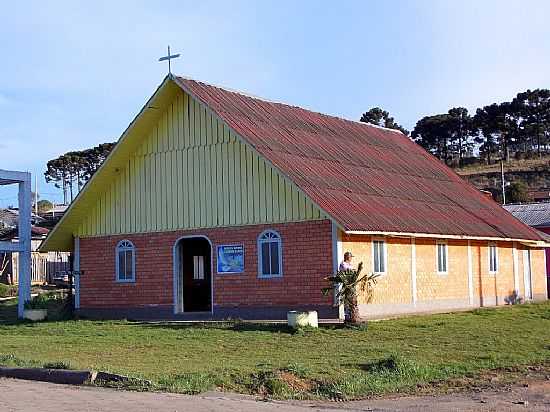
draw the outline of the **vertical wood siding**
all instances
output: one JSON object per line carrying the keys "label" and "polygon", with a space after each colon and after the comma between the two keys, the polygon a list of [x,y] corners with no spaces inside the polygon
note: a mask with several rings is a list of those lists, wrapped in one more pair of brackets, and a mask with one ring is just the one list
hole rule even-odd
{"label": "vertical wood siding", "polygon": [[240,142],[239,138],[207,111],[205,107],[181,91],[168,107],[164,108],[157,124],[143,136],[143,143],[122,168],[107,190],[100,195],[75,234],[81,237],[86,236],[160,231],[195,228],[206,228],[252,224],[314,220],[328,217],[289,182],[244,144]]}

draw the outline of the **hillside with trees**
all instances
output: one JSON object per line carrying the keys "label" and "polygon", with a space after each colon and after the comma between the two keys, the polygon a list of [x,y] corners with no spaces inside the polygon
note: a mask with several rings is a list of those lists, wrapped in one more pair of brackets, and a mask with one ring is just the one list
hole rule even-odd
{"label": "hillside with trees", "polygon": [[419,120],[411,134],[412,139],[450,166],[460,167],[474,163],[490,165],[501,160],[510,161],[510,159],[540,158],[549,153],[550,125],[550,89],[536,89],[520,93],[510,102],[493,103],[476,110],[472,116],[465,108],[451,108],[448,113],[427,116]]}
{"label": "hillside with trees", "polygon": [[[501,184],[500,162],[504,162],[506,186],[512,186],[510,198],[534,200],[533,192],[550,192],[550,89],[535,89],[518,93],[511,101],[490,104],[476,109],[475,113],[469,113],[465,107],[454,107],[443,113],[426,116],[419,120],[410,134],[410,138],[478,187],[492,192],[496,201],[501,200]],[[360,120],[386,127],[403,130],[388,113],[379,108],[374,108],[364,114]]]}

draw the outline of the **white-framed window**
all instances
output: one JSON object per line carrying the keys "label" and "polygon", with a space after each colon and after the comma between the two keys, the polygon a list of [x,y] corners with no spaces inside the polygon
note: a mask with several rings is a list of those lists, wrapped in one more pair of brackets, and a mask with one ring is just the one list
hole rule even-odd
{"label": "white-framed window", "polygon": [[135,247],[131,241],[127,240],[121,240],[116,247],[116,282],[135,282]]}
{"label": "white-framed window", "polygon": [[446,274],[448,271],[448,246],[446,242],[442,241],[438,241],[436,244],[437,269],[438,274]]}
{"label": "white-framed window", "polygon": [[373,272],[377,274],[385,274],[387,270],[387,252],[386,241],[382,239],[372,239],[373,265]]}
{"label": "white-framed window", "polygon": [[258,276],[263,278],[278,277],[282,277],[282,243],[280,235],[275,230],[266,230],[259,235],[257,248],[258,252]]}
{"label": "white-framed window", "polygon": [[498,249],[496,243],[489,243],[488,250],[488,261],[489,273],[490,273],[494,274],[498,272],[498,268],[499,264],[498,259]]}

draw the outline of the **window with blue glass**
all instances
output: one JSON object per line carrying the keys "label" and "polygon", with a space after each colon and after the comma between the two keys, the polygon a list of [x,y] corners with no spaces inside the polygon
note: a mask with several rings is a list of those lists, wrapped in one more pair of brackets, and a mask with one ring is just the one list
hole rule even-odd
{"label": "window with blue glass", "polygon": [[269,278],[270,277],[282,277],[282,243],[280,235],[276,231],[270,230],[266,231],[262,232],[258,238],[258,255],[259,277]]}

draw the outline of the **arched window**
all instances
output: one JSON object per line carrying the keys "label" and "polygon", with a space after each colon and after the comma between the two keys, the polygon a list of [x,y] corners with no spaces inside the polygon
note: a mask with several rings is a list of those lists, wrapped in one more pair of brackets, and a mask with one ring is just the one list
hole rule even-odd
{"label": "arched window", "polygon": [[132,242],[128,240],[122,240],[117,244],[116,249],[116,280],[119,282],[135,282],[135,248]]}
{"label": "arched window", "polygon": [[263,232],[262,232],[258,238],[258,253],[259,273],[259,277],[282,277],[282,244],[280,235],[276,232],[272,230],[268,230]]}

